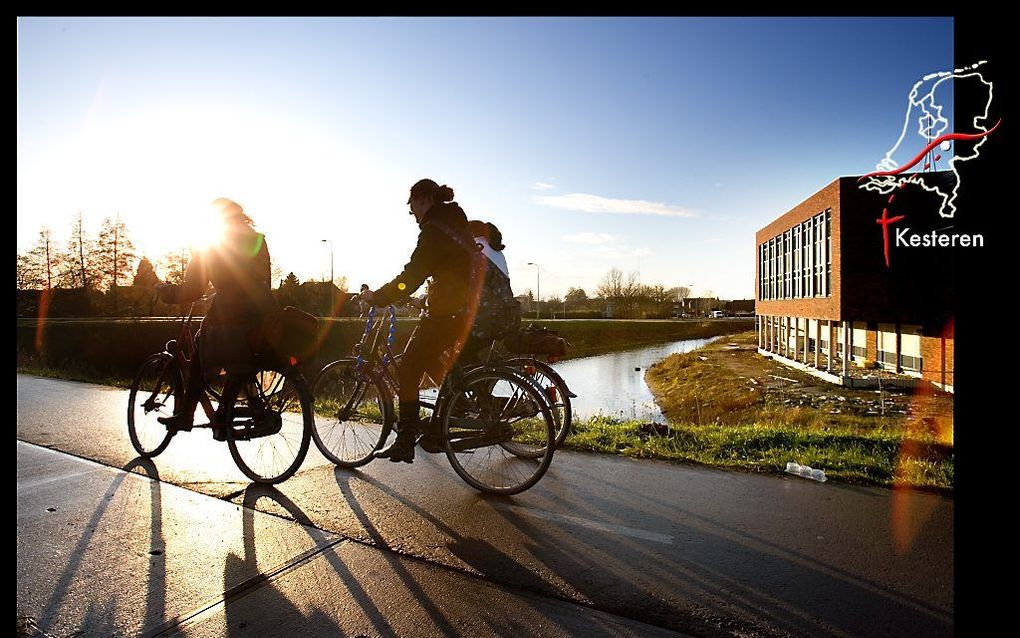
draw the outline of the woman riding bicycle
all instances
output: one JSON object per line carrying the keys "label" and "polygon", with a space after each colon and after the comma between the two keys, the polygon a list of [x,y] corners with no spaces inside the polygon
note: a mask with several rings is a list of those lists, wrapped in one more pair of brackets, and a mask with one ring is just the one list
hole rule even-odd
{"label": "woman riding bicycle", "polygon": [[[224,226],[221,242],[193,255],[181,286],[160,285],[159,296],[167,303],[184,304],[200,299],[211,281],[216,291],[210,310],[203,321],[199,346],[189,365],[188,382],[182,409],[172,416],[158,418],[159,422],[174,430],[191,430],[194,414],[203,387],[204,371],[212,367],[250,362],[253,353],[262,349],[266,328],[278,313],[278,306],[271,292],[270,254],[264,235],[252,229],[253,221],[235,201],[220,197],[212,203]],[[239,383],[230,378],[220,405],[220,410],[230,407],[237,398]]]}
{"label": "woman riding bicycle", "polygon": [[[377,306],[385,306],[413,293],[431,276],[425,315],[421,318],[418,329],[406,345],[402,362],[397,372],[399,385],[398,434],[393,444],[375,453],[376,458],[388,458],[394,462],[413,462],[415,442],[421,428],[419,413],[419,386],[425,371],[440,384],[465,347],[477,305],[477,291],[471,290],[473,258],[466,247],[476,247],[465,213],[454,200],[453,190],[430,179],[422,179],[412,186],[409,199],[410,211],[420,228],[417,244],[408,263],[397,277],[377,290],[364,293],[363,298]],[[441,355],[449,349],[451,356],[447,359]]]}

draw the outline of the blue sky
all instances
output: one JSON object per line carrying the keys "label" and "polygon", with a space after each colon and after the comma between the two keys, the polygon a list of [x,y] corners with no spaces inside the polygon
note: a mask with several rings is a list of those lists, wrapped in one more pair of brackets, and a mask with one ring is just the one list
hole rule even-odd
{"label": "blue sky", "polygon": [[515,292],[535,287],[535,261],[542,266],[542,297],[581,285],[590,292],[609,268],[640,272],[642,282],[685,285],[731,299],[753,295],[754,232],[838,176],[869,172],[900,136],[910,87],[928,73],[953,69],[953,22],[949,18],[863,19],[729,18],[619,19],[49,19],[18,21],[18,250],[30,248],[42,223],[63,241],[72,215],[81,209],[94,230],[104,216],[120,214],[141,251],[155,257],[190,239],[213,197],[226,196],[241,202],[267,236],[276,264],[306,280],[328,273],[330,239],[337,273],[377,287],[398,272],[412,249],[417,229],[407,214],[406,189],[423,176],[451,185],[470,217],[491,220],[503,229]]}

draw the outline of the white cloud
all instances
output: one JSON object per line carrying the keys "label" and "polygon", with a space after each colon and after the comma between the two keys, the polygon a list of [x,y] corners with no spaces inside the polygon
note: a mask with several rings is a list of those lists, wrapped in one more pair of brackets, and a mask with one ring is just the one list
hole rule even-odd
{"label": "white cloud", "polygon": [[693,211],[677,206],[670,206],[663,203],[643,200],[613,199],[589,194],[574,193],[564,195],[535,197],[535,201],[542,205],[570,210],[592,213],[602,213],[663,216],[678,217],[692,217],[697,215]]}
{"label": "white cloud", "polygon": [[603,233],[582,232],[563,236],[562,239],[567,242],[574,243],[592,245],[601,245],[614,243],[617,238],[611,234]]}
{"label": "white cloud", "polygon": [[540,190],[542,191],[555,189],[556,186],[548,183],[537,181],[530,187],[534,190]]}

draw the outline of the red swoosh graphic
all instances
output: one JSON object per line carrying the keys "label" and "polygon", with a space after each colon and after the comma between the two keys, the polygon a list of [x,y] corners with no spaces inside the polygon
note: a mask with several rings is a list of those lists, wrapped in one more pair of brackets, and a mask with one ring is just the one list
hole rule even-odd
{"label": "red swoosh graphic", "polygon": [[892,171],[879,171],[870,173],[860,177],[858,181],[875,176],[897,175],[919,163],[928,152],[945,141],[956,140],[975,140],[980,139],[990,134],[998,128],[1001,123],[1001,118],[991,129],[985,132],[976,134],[971,134],[951,133],[943,135],[935,139],[930,143],[909,163]]}

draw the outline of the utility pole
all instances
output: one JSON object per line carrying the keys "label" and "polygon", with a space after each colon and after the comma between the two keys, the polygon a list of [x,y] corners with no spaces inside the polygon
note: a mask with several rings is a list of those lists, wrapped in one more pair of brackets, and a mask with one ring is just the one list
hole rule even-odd
{"label": "utility pole", "polygon": [[328,243],[330,248],[330,304],[329,317],[332,317],[335,308],[334,287],[334,257],[333,244],[332,240],[322,239],[320,243]]}
{"label": "utility pole", "polygon": [[529,261],[527,265],[536,267],[536,281],[537,279],[536,288],[536,319],[540,318],[539,317],[539,312],[541,296],[540,295],[540,268],[539,264]]}

